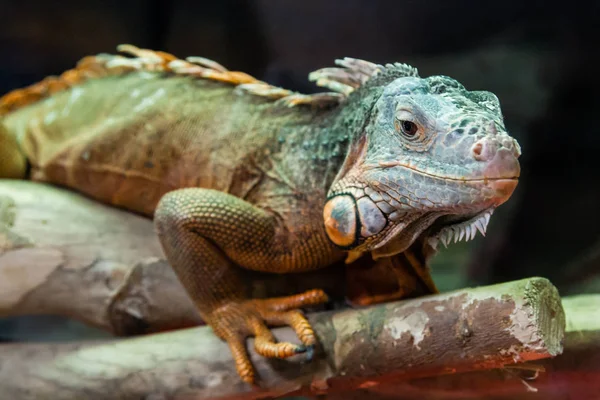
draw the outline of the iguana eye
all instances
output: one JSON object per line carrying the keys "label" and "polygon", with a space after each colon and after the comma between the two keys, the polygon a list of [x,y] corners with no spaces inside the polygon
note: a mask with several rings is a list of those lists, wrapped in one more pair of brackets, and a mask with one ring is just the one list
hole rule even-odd
{"label": "iguana eye", "polygon": [[399,121],[401,132],[405,135],[409,137],[413,137],[418,131],[418,129],[417,125],[413,122],[405,120],[404,120]]}
{"label": "iguana eye", "polygon": [[396,130],[400,132],[405,138],[409,140],[413,140],[418,137],[419,129],[419,125],[412,121],[405,119],[396,119],[395,123],[396,127]]}
{"label": "iguana eye", "polygon": [[433,131],[431,124],[422,114],[415,110],[404,108],[400,108],[396,110],[394,118],[394,127],[404,146],[406,146],[412,150],[417,151],[424,151],[431,142],[433,135],[427,134]]}

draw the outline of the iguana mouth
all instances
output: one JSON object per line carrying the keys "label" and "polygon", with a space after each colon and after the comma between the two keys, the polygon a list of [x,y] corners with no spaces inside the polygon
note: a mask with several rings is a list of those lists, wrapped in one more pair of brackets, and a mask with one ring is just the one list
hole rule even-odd
{"label": "iguana mouth", "polygon": [[482,182],[486,183],[490,181],[514,180],[518,180],[521,174],[509,174],[501,176],[485,176],[475,177],[455,176],[436,174],[419,169],[414,166],[401,161],[385,161],[387,162],[380,161],[377,166],[386,168],[395,167],[399,167],[408,169],[416,173],[436,179],[461,182],[469,182],[473,183]]}
{"label": "iguana mouth", "polygon": [[465,216],[448,215],[438,218],[430,228],[427,233],[427,239],[430,245],[435,249],[440,241],[445,247],[453,241],[455,243],[462,240],[468,241],[473,240],[478,230],[484,237],[491,216],[494,211],[494,206],[481,212]]}
{"label": "iguana mouth", "polygon": [[378,166],[386,168],[399,167],[408,169],[418,174],[424,175],[433,178],[447,181],[466,182],[474,183],[481,182],[487,183],[491,181],[514,180],[518,180],[520,176],[520,173],[511,173],[495,176],[480,176],[474,177],[445,175],[435,174],[416,167],[403,161],[379,161]]}

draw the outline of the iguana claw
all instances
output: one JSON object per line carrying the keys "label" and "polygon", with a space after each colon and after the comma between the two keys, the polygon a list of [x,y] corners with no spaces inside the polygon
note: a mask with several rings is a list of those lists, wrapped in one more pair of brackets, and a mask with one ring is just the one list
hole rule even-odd
{"label": "iguana claw", "polygon": [[[217,335],[227,341],[232,353],[238,373],[243,381],[253,384],[255,380],[255,371],[249,358],[245,344],[245,339],[250,336],[254,336],[254,348],[257,353],[267,358],[285,358],[302,353],[307,354],[307,361],[311,360],[314,354],[314,347],[317,341],[315,334],[310,324],[298,308],[305,306],[326,302],[328,298],[322,290],[312,290],[299,295],[269,299],[249,300],[237,303],[229,303],[213,311],[207,321],[212,327]],[[288,325],[295,331],[302,344],[295,344],[287,342],[277,342],[266,325],[275,326]]]}

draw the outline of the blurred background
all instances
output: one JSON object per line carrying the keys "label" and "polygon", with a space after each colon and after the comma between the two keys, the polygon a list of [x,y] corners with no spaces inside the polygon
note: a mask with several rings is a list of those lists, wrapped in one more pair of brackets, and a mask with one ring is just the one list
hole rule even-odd
{"label": "blurred background", "polygon": [[[307,80],[308,72],[333,64],[333,59],[348,56],[380,63],[399,61],[415,65],[423,76],[438,74],[452,76],[471,90],[490,90],[499,96],[509,131],[521,143],[522,180],[511,200],[496,211],[485,238],[479,236],[472,242],[452,246],[435,257],[433,275],[441,290],[536,276],[548,277],[564,295],[600,291],[600,120],[599,39],[600,1],[549,2],[513,0],[495,1],[400,0],[390,1],[354,0],[257,0],[181,1],[157,0],[0,1],[0,93],[30,84],[70,68],[86,54],[113,53],[120,42],[169,52],[181,57],[196,55],[213,59],[234,70],[241,70],[273,84],[307,93],[320,90]],[[0,336],[7,338],[32,321],[23,318],[0,323]]]}

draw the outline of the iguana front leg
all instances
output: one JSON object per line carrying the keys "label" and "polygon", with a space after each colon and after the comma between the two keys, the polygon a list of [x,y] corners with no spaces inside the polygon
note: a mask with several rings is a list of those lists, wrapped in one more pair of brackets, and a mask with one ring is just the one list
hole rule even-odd
{"label": "iguana front leg", "polygon": [[[229,194],[209,189],[189,188],[170,192],[161,199],[154,216],[159,237],[167,258],[204,319],[219,337],[227,341],[234,356],[238,373],[245,382],[254,383],[254,371],[247,354],[245,340],[248,336],[255,336],[255,348],[258,354],[268,357],[285,358],[305,351],[316,343],[315,335],[309,323],[296,308],[327,302],[327,296],[319,289],[294,296],[262,300],[247,299],[247,289],[239,275],[239,265],[252,269],[283,272],[290,261],[291,248],[287,253],[281,251],[281,246],[275,246],[279,234],[274,217],[265,211]],[[296,332],[303,345],[276,342],[267,325],[290,325]]]}

